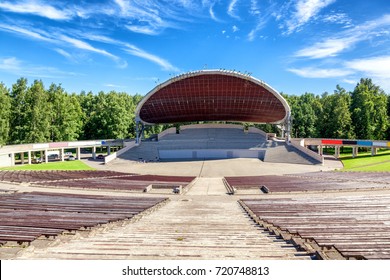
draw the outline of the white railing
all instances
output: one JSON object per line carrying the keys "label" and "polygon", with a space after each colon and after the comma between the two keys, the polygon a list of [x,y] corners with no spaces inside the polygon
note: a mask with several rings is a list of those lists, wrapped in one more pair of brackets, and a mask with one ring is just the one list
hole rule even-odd
{"label": "white railing", "polygon": [[104,158],[104,163],[106,164],[117,158],[119,156],[136,146],[135,140],[130,142],[124,142],[125,147],[109,155]]}
{"label": "white railing", "polygon": [[316,160],[317,160],[323,164],[324,163],[324,159],[322,155],[317,154],[316,152],[312,151],[304,146],[304,139],[303,139],[299,141],[291,141],[291,146],[292,146],[299,150],[310,157]]}

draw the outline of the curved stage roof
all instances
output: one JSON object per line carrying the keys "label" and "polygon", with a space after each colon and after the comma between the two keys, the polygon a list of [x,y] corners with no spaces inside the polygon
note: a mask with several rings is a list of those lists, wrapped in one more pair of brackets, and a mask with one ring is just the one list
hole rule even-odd
{"label": "curved stage roof", "polygon": [[231,71],[215,70],[201,70],[203,71],[191,72],[173,78],[159,85],[147,94],[139,104],[136,110],[136,119],[146,124],[191,122],[200,121],[229,121],[263,123],[283,123],[290,113],[289,106],[283,97],[275,90],[263,82],[247,75]]}

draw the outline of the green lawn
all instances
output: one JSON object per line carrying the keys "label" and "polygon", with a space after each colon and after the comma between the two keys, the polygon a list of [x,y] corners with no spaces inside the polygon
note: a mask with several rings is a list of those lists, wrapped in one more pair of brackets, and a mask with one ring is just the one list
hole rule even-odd
{"label": "green lawn", "polygon": [[28,164],[10,167],[0,168],[0,170],[93,170],[95,169],[78,160],[74,160],[76,161],[53,162],[38,164],[34,164],[28,165]]}
{"label": "green lawn", "polygon": [[381,172],[386,171],[390,172],[390,150],[382,153],[372,157],[369,153],[363,154],[359,154],[359,156],[355,158],[348,156],[341,157],[344,167],[341,171],[365,171],[369,172],[376,171]]}

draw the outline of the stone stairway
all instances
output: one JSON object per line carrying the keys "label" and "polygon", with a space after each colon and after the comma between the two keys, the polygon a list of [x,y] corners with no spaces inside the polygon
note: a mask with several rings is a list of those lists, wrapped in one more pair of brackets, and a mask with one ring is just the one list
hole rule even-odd
{"label": "stone stairway", "polygon": [[125,221],[112,226],[103,227],[98,230],[93,230],[84,236],[79,234],[69,239],[55,242],[49,246],[37,247],[31,246],[27,249],[20,252],[16,258],[21,259],[139,259],[190,259],[194,260],[207,259],[252,259],[310,259],[308,255],[303,252],[297,252],[295,247],[270,235],[252,221],[239,205],[234,197],[225,195],[216,196],[192,195],[172,196],[171,201],[157,210],[144,216],[137,221]]}

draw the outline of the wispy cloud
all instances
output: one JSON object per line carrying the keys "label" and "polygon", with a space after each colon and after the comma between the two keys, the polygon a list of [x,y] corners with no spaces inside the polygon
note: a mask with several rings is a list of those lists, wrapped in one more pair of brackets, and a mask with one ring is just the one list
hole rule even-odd
{"label": "wispy cloud", "polygon": [[300,29],[303,25],[307,23],[321,11],[322,9],[335,2],[337,0],[297,0],[295,7],[295,11],[292,15],[291,18],[286,21],[286,25],[287,29],[286,34],[290,34]]}
{"label": "wispy cloud", "polygon": [[179,72],[179,69],[166,60],[155,55],[147,52],[133,45],[127,44],[126,43],[126,47],[125,51],[132,55],[146,59],[161,66],[164,70],[170,71]]}
{"label": "wispy cloud", "polygon": [[325,15],[322,17],[322,21],[326,23],[331,23],[341,25],[343,25],[344,28],[351,28],[353,25],[352,21],[347,14],[343,13],[332,13]]}
{"label": "wispy cloud", "polygon": [[239,0],[231,0],[228,6],[227,13],[232,17],[237,19],[241,18],[235,13],[237,13],[236,8],[237,4]]}
{"label": "wispy cloud", "polygon": [[65,35],[60,35],[60,40],[64,42],[68,43],[72,45],[76,48],[93,52],[109,57],[115,60],[116,60],[120,59],[116,56],[104,50],[96,48],[86,42],[82,41],[78,39],[72,38]]}
{"label": "wispy cloud", "polygon": [[338,55],[341,52],[352,47],[358,42],[362,40],[362,38],[353,34],[352,36],[343,38],[330,38],[325,40],[321,42],[316,43],[313,45],[302,49],[296,52],[295,55],[297,57],[304,57],[313,59],[331,57]]}
{"label": "wispy cloud", "polygon": [[388,30],[390,23],[390,15],[385,15],[380,18],[372,21],[365,22],[352,28],[350,28],[337,34],[330,38],[318,42],[311,46],[302,49],[296,52],[295,55],[297,57],[303,57],[315,59],[319,58],[323,58],[335,56],[342,52],[351,48],[361,41],[370,40],[379,36],[386,36],[390,35],[382,30],[383,29]]}
{"label": "wispy cloud", "polygon": [[127,88],[127,86],[120,85],[108,83],[107,84],[103,84],[104,87],[112,88],[123,89]]}
{"label": "wispy cloud", "polygon": [[385,55],[383,56],[378,56],[365,58],[355,59],[347,61],[339,61],[335,67],[335,68],[318,67],[318,66],[313,67],[291,68],[287,69],[288,71],[305,78],[342,78],[340,81],[351,84],[356,84],[357,78],[363,76],[372,78],[377,83],[384,89],[390,91],[390,55]]}
{"label": "wispy cloud", "polygon": [[187,20],[185,16],[195,7],[191,3],[191,1],[181,1],[169,3],[153,0],[134,0],[130,1],[126,0],[114,0],[119,9],[119,17],[128,22],[124,26],[129,30],[133,32],[149,35],[156,35],[161,33],[165,28],[180,28],[180,22]]}
{"label": "wispy cloud", "polygon": [[[117,46],[118,47],[124,49],[125,52],[135,56],[140,57],[153,62],[160,66],[165,70],[170,71],[175,71],[175,72],[179,71],[177,67],[173,66],[170,62],[154,54],[152,54],[134,45],[123,42],[118,40],[112,39],[106,36],[91,34],[83,34],[86,39],[99,42],[106,43]],[[128,67],[126,61],[124,67]]]}
{"label": "wispy cloud", "polygon": [[70,60],[74,60],[73,59],[72,55],[64,50],[59,48],[55,48],[54,50],[61,55]]}
{"label": "wispy cloud", "polygon": [[27,29],[27,28],[20,27],[16,25],[0,24],[0,29],[8,32],[20,35],[24,37],[29,37],[29,38],[47,42],[54,42],[56,41],[51,38],[49,38],[45,31],[40,30],[38,31],[31,28]]}
{"label": "wispy cloud", "polygon": [[258,1],[256,0],[251,0],[250,9],[250,14],[254,15],[258,15],[260,14],[260,10],[258,5]]}
{"label": "wispy cloud", "polygon": [[11,2],[7,1],[3,1],[0,4],[0,9],[2,9],[9,12],[20,13],[28,14],[32,14],[50,19],[57,20],[66,20],[71,18],[75,15],[69,10],[62,10],[47,4],[41,1],[35,0],[24,0],[26,1]]}
{"label": "wispy cloud", "polygon": [[[57,31],[52,33],[47,32],[39,29],[35,29],[31,28],[29,29],[22,27],[17,26],[16,24],[12,25],[0,24],[0,29],[28,38],[50,43],[56,45],[64,46],[69,47],[69,44],[75,48],[92,52],[100,54],[108,57],[118,62],[118,57],[110,53],[105,50],[94,47],[88,43],[75,38],[72,38]],[[58,52],[62,55],[65,55],[64,50],[59,52],[57,48],[53,49]]]}
{"label": "wispy cloud", "polygon": [[356,59],[346,62],[345,65],[347,68],[362,72],[364,74],[370,77],[373,77],[390,80],[390,56],[377,56],[379,57],[366,58]]}
{"label": "wispy cloud", "polygon": [[10,58],[6,58],[0,59],[0,70],[5,70],[11,72],[17,71],[21,69],[21,61],[20,61],[14,57],[8,57]]}
{"label": "wispy cloud", "polygon": [[9,57],[7,58],[0,58],[0,71],[13,74],[17,76],[23,76],[43,78],[63,78],[78,75],[72,72],[66,71],[62,71],[54,67],[33,65],[24,62],[24,61],[20,60],[15,57]]}
{"label": "wispy cloud", "polygon": [[344,77],[354,72],[352,70],[335,68],[333,69],[320,68],[312,67],[306,67],[304,68],[292,68],[288,69],[288,71],[305,78],[331,78]]}

